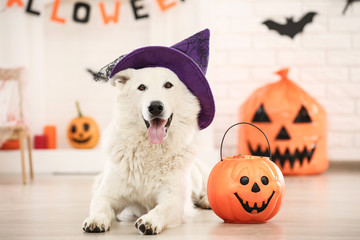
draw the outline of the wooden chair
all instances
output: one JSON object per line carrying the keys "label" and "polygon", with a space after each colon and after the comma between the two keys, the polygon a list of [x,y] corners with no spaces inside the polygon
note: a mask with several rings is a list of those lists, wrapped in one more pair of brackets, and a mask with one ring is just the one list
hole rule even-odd
{"label": "wooden chair", "polygon": [[27,145],[29,157],[30,178],[33,179],[34,176],[33,171],[32,163],[31,142],[30,134],[27,127],[23,122],[22,87],[22,82],[23,68],[0,68],[0,86],[8,81],[17,81],[18,101],[16,104],[18,103],[19,113],[17,124],[14,126],[3,126],[2,127],[0,123],[0,129],[5,130],[12,131],[11,137],[7,140],[19,140],[20,144],[21,161],[22,171],[22,178],[24,185],[27,182],[25,158],[25,139],[27,139]]}

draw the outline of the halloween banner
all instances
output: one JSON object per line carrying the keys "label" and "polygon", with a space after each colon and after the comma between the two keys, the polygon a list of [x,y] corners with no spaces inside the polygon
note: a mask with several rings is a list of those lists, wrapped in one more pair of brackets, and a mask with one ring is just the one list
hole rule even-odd
{"label": "halloween banner", "polygon": [[[67,21],[71,20],[77,23],[88,23],[91,19],[91,15],[92,11],[100,11],[103,23],[106,25],[112,23],[117,23],[121,17],[120,14],[122,10],[122,0],[116,0],[110,3],[106,3],[100,0],[94,4],[94,1],[91,1],[91,4],[83,0],[75,2],[72,11],[72,19],[67,19],[59,14],[59,10],[61,9],[62,1],[60,0],[53,0],[50,21],[62,24],[66,24]],[[24,13],[39,17],[42,14],[40,10],[34,7],[36,1],[43,1],[41,0],[18,0],[5,0],[6,4],[5,6],[1,6],[0,13],[12,8],[24,8]],[[146,19],[150,17],[150,16],[145,7],[146,0],[128,0],[130,3],[130,8],[124,10],[132,11],[135,20]],[[184,3],[186,0],[152,0],[151,4],[156,4],[163,13],[175,7],[180,3]]]}

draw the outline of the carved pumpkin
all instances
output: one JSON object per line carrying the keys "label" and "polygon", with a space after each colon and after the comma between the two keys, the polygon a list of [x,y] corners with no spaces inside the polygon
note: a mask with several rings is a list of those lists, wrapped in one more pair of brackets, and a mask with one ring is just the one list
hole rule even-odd
{"label": "carved pumpkin", "polygon": [[[281,76],[281,80],[258,89],[253,93],[241,107],[240,112],[240,120],[254,123],[266,132],[273,150],[272,155],[272,159],[280,168],[284,174],[313,174],[325,171],[328,167],[326,129],[326,114],[324,108],[313,98],[292,81],[287,78],[288,69],[282,69],[276,73]],[[239,128],[238,147],[238,151],[247,154],[262,156],[268,156],[268,150],[261,137],[262,136],[248,128]]]}
{"label": "carved pumpkin", "polygon": [[211,207],[216,214],[226,222],[233,223],[258,223],[265,222],[277,214],[281,207],[284,199],[285,188],[285,184],[283,176],[279,168],[267,157],[262,157],[243,155],[227,157],[214,166],[209,176],[207,188],[208,199]]}
{"label": "carved pumpkin", "polygon": [[67,133],[68,139],[71,145],[75,148],[87,149],[88,148],[94,148],[97,144],[99,140],[100,136],[99,129],[94,119],[90,117],[84,117],[81,112],[78,102],[76,102],[76,105],[78,113],[78,117],[71,120],[68,126]]}

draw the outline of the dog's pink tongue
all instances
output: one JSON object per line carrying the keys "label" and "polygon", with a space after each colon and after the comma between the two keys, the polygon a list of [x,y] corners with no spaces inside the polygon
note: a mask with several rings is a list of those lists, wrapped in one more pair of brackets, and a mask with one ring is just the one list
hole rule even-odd
{"label": "dog's pink tongue", "polygon": [[148,133],[150,141],[153,144],[161,144],[163,141],[165,137],[165,130],[166,120],[155,119],[155,120],[150,121],[150,126],[148,130]]}

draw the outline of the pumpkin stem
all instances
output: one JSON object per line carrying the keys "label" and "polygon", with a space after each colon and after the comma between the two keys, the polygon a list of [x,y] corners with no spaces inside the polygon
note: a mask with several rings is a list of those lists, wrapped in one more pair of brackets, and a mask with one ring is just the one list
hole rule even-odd
{"label": "pumpkin stem", "polygon": [[289,71],[289,68],[284,68],[280,70],[275,73],[278,74],[281,78],[281,80],[288,80],[287,75]]}
{"label": "pumpkin stem", "polygon": [[79,103],[77,100],[75,104],[76,104],[77,111],[78,113],[78,117],[83,117],[83,115],[80,108]]}

